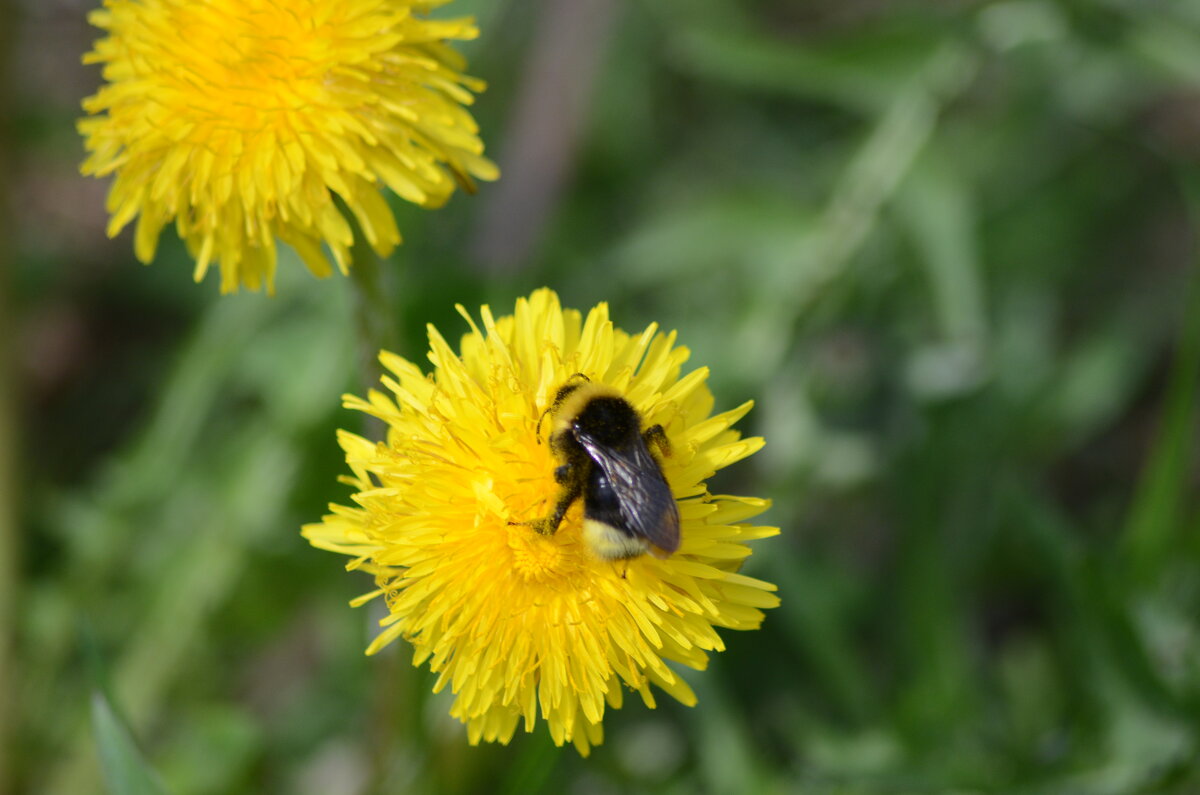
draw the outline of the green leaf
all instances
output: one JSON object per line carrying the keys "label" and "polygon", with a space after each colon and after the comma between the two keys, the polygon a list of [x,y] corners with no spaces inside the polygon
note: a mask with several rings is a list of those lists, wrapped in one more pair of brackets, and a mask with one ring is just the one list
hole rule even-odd
{"label": "green leaf", "polygon": [[931,287],[935,316],[944,339],[961,343],[982,344],[987,336],[984,290],[978,244],[974,190],[962,174],[944,164],[945,154],[927,154],[915,163],[908,179],[902,182],[895,207],[913,239]]}
{"label": "green leaf", "polygon": [[906,81],[923,70],[930,51],[936,49],[939,40],[927,30],[891,30],[818,46],[784,39],[768,34],[731,30],[726,27],[707,28],[698,25],[685,30],[672,40],[669,55],[677,67],[706,79],[734,86],[744,90],[830,102],[867,115],[876,115],[887,108],[896,92],[902,90]]}
{"label": "green leaf", "polygon": [[103,770],[107,790],[114,795],[164,795],[167,791],[156,774],[142,758],[130,734],[114,712],[108,701],[100,691],[94,691],[92,698],[92,725]]}
{"label": "green leaf", "polygon": [[[1125,533],[1124,546],[1135,578],[1143,582],[1150,580],[1168,558],[1183,527],[1183,517],[1197,415],[1197,392],[1200,379],[1200,269],[1193,272],[1184,318],[1184,327],[1172,372],[1158,438],[1141,477]],[[1195,175],[1185,174],[1184,178],[1190,213],[1194,223],[1200,219],[1200,193]]]}

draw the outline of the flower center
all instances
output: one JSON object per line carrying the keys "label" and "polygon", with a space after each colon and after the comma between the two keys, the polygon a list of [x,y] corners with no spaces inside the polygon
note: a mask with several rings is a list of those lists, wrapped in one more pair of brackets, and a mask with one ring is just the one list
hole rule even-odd
{"label": "flower center", "polygon": [[316,65],[313,32],[298,23],[296,18],[287,14],[260,11],[246,16],[231,34],[227,46],[216,51],[226,54],[220,59],[228,70],[221,81],[230,86],[243,86],[247,88],[283,85],[307,78],[306,73]]}
{"label": "flower center", "polygon": [[189,116],[212,122],[220,120],[246,130],[260,130],[271,115],[319,101],[325,74],[337,59],[338,32],[328,22],[320,29],[274,3],[248,0],[236,3],[215,3],[178,6],[170,23],[188,32],[188,40],[171,53],[176,65],[173,82],[194,105]]}
{"label": "flower center", "polygon": [[580,567],[577,548],[561,534],[550,536],[541,535],[528,526],[514,525],[508,528],[508,545],[511,552],[514,571],[527,582],[544,583],[566,577]]}

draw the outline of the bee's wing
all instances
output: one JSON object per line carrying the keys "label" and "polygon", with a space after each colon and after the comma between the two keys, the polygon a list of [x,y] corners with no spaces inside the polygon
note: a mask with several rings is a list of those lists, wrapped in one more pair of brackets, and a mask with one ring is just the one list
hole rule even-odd
{"label": "bee's wing", "polygon": [[628,445],[617,447],[599,444],[589,434],[576,432],[577,439],[610,482],[618,500],[622,517],[631,531],[668,554],[678,550],[680,538],[680,522],[677,504],[659,465],[639,435]]}

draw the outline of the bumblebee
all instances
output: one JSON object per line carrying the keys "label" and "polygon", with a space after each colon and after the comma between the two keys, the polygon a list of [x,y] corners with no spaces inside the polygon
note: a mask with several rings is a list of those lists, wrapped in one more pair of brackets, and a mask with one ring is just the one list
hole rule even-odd
{"label": "bumblebee", "polygon": [[583,499],[583,537],[599,558],[611,560],[634,558],[648,551],[663,559],[676,551],[680,543],[680,519],[677,504],[657,459],[649,450],[652,444],[664,455],[670,455],[670,445],[661,424],[643,430],[641,416],[615,389],[590,382],[580,375],[581,381],[572,381],[560,388],[548,412],[554,421],[549,446],[561,463],[555,470],[555,480],[563,488],[550,516],[530,523],[539,533],[555,534],[569,508],[579,499]]}

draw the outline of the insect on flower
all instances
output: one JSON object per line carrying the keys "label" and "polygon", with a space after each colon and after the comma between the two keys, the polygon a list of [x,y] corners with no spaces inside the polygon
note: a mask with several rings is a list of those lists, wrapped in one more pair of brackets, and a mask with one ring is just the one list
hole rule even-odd
{"label": "insect on flower", "polygon": [[450,714],[465,723],[468,740],[508,742],[520,726],[529,732],[543,720],[556,744],[572,743],[583,755],[603,740],[603,718],[632,692],[651,709],[662,692],[689,706],[697,699],[678,667],[703,670],[729,630],[755,630],[778,600],[773,584],[739,573],[753,541],[778,534],[778,529],[751,523],[770,503],[762,498],[710,493],[706,482],[715,472],[755,454],[764,443],[733,428],[753,403],[716,413],[705,367],[684,372],[689,351],[655,324],[630,334],[613,324],[604,303],[584,312],[562,307],[555,292],[544,289],[517,300],[513,312],[498,317],[485,305],[478,322],[460,306],[469,328],[454,347],[435,327],[429,327],[429,372],[399,356],[382,352],[383,388],[344,403],[389,425],[384,443],[343,431],[339,435],[355,495],[302,532],[316,547],[351,556],[349,567],[372,575],[376,587],[354,602],[382,599],[388,612],[368,654],[400,639],[412,645],[413,662],[438,674],[434,689],[454,692]]}
{"label": "insect on flower", "polygon": [[680,519],[676,502],[660,465],[649,448],[654,444],[665,456],[670,454],[670,445],[662,425],[657,424],[643,430],[640,415],[615,389],[590,382],[584,374],[577,374],[572,381],[560,388],[549,411],[555,421],[549,445],[563,463],[555,469],[555,479],[563,488],[550,517],[529,523],[541,533],[555,534],[574,501],[583,498],[583,536],[594,553],[601,558],[614,560],[636,557],[648,551],[664,559],[680,548]]}

